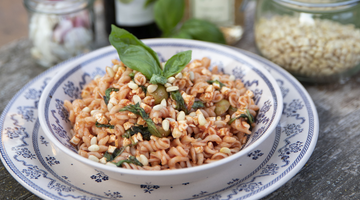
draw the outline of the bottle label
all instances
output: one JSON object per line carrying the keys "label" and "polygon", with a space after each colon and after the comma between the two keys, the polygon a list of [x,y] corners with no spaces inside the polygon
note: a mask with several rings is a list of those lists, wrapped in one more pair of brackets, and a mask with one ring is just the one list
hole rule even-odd
{"label": "bottle label", "polygon": [[153,22],[154,22],[153,9],[153,4],[148,5],[145,9],[144,6],[146,0],[115,0],[116,22],[118,25],[123,26],[139,26],[149,24]]}
{"label": "bottle label", "polygon": [[234,14],[235,7],[234,0],[190,0],[191,5],[191,17],[199,19],[207,20],[215,24],[223,26],[230,26],[235,24],[235,12]]}

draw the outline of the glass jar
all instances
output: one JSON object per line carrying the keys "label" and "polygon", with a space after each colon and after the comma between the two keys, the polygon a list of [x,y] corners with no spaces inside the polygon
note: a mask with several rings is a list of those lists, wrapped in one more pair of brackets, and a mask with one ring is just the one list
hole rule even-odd
{"label": "glass jar", "polygon": [[360,70],[360,0],[258,0],[256,8],[255,33],[256,46],[262,55],[285,69],[295,76],[299,80],[304,82],[323,83],[337,81],[344,82],[352,75]]}
{"label": "glass jar", "polygon": [[93,6],[94,0],[24,0],[24,4],[29,14],[29,38],[32,42],[31,55],[42,67],[50,67],[62,61],[91,50],[94,43],[94,15]]}

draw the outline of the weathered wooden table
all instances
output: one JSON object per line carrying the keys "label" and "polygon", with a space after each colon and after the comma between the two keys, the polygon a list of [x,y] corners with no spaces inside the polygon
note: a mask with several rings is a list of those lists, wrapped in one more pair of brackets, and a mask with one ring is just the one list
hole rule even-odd
{"label": "weathered wooden table", "polygon": [[[317,145],[312,155],[307,163],[299,173],[277,190],[263,199],[360,199],[360,184],[358,184],[358,180],[360,172],[360,151],[358,151],[360,140],[360,74],[356,74],[347,82],[343,84],[336,83],[324,85],[303,84],[315,103],[319,115],[320,129]],[[31,60],[29,51],[30,47],[30,42],[26,39],[22,39],[0,48],[0,113],[2,113],[5,107],[17,91],[36,76],[47,69],[38,66]],[[0,161],[0,199],[40,199],[26,189],[11,176]],[[256,53],[254,42],[252,27],[253,13],[251,8],[247,13],[247,22],[245,35],[241,41],[234,46]],[[97,45],[100,46],[106,45],[103,38]],[[105,38],[103,33],[97,36]]]}

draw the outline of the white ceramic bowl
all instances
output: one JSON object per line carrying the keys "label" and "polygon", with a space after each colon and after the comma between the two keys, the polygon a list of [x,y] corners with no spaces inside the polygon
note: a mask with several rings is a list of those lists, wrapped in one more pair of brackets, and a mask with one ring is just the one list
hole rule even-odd
{"label": "white ceramic bowl", "polygon": [[[277,83],[267,70],[262,67],[255,61],[241,53],[224,46],[200,41],[177,39],[150,39],[143,42],[149,46],[157,52],[161,61],[165,61],[177,52],[187,50],[192,50],[192,59],[200,59],[208,56],[211,60],[211,66],[216,65],[223,69],[226,74],[232,74],[237,78],[242,80],[246,87],[254,92],[255,96],[255,102],[260,108],[256,121],[256,125],[247,143],[241,151],[233,155],[213,163],[195,167],[183,169],[160,171],[140,171],[113,167],[92,161],[77,154],[76,149],[69,143],[70,137],[69,132],[71,125],[67,117],[68,114],[63,105],[64,100],[73,100],[80,97],[80,93],[83,87],[88,83],[97,75],[105,75],[105,66],[111,66],[111,59],[119,58],[115,49],[111,46],[105,47],[82,56],[68,61],[62,64],[62,69],[52,79],[47,85],[42,94],[39,104],[39,117],[41,126],[48,137],[56,146],[70,156],[108,175],[108,177],[122,181],[137,184],[141,184],[150,183],[158,185],[173,185],[186,183],[204,179],[215,174],[224,173],[228,173],[227,168],[239,165],[242,157],[246,157],[254,148],[266,141],[267,137],[273,132],[279,121],[282,113],[283,102],[282,95]],[[244,176],[249,172],[254,169],[244,169]],[[238,173],[236,177],[242,177]]]}

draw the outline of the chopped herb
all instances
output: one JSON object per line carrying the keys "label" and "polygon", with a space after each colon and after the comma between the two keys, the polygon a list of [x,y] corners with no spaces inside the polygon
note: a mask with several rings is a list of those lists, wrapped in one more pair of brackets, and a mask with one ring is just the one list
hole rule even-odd
{"label": "chopped herb", "polygon": [[178,90],[176,91],[171,92],[171,96],[174,101],[175,99],[177,106],[176,104],[176,109],[181,111],[181,110],[185,112],[185,114],[188,114],[188,110],[186,106],[185,102],[180,92]]}
{"label": "chopped herb", "polygon": [[200,101],[195,101],[192,107],[194,110],[198,110],[196,109],[201,108],[205,107],[204,103]]}
{"label": "chopped herb", "polygon": [[119,155],[121,155],[127,146],[125,146],[121,147],[120,149],[118,148],[116,148],[112,154],[110,153],[107,152],[109,151],[106,151],[103,157],[105,157],[107,162],[109,162],[113,160]]}
{"label": "chopped herb", "polygon": [[143,166],[143,164],[139,161],[135,158],[137,157],[131,156],[129,156],[129,158],[125,160],[121,160],[116,163],[115,164],[119,167],[121,167],[124,162],[125,164],[125,162],[130,164],[132,163],[136,165]]}
{"label": "chopped herb", "polygon": [[211,80],[207,81],[207,83],[211,84],[215,83],[219,85],[220,86],[220,90],[223,86],[227,86],[225,84],[217,80]]}
{"label": "chopped herb", "polygon": [[147,87],[143,86],[145,85],[141,85],[139,86],[143,89],[142,90],[145,94],[146,96],[147,91]]}
{"label": "chopped herb", "polygon": [[230,121],[228,123],[229,125],[237,119],[242,118],[248,119],[247,120],[247,122],[250,126],[250,131],[252,128],[252,123],[254,122],[254,118],[252,114],[250,113],[248,109],[246,109],[246,114],[241,114],[240,116],[230,119]]}
{"label": "chopped herb", "polygon": [[136,73],[132,72],[128,75],[131,77],[132,80],[134,78],[135,74]]}
{"label": "chopped herb", "polygon": [[123,138],[127,138],[127,139],[131,138],[132,134],[131,136],[131,132],[130,129],[126,131],[125,132],[122,136]]}
{"label": "chopped herb", "polygon": [[114,129],[114,125],[106,124],[101,124],[96,121],[96,125],[95,123],[96,127],[101,128],[106,127],[104,128]]}
{"label": "chopped herb", "polygon": [[113,160],[118,156],[120,155],[125,151],[126,147],[131,146],[133,146],[137,144],[138,143],[134,143],[124,146],[120,147],[122,148],[116,148],[112,154],[107,151],[104,153],[103,157],[105,157],[107,162],[109,162]]}
{"label": "chopped herb", "polygon": [[106,151],[103,156],[104,157],[106,158],[106,161],[112,161],[114,158],[112,154],[108,153],[108,151]]}
{"label": "chopped herb", "polygon": [[129,138],[134,135],[138,133],[140,133],[142,136],[144,140],[150,140],[151,133],[149,132],[148,128],[141,125],[136,125],[138,126],[133,126],[129,129],[127,130],[123,136],[123,137],[128,138]]}
{"label": "chopped herb", "polygon": [[130,104],[125,107],[119,110],[121,111],[119,112],[124,111],[129,111],[133,113],[142,117],[143,119],[147,124],[149,132],[153,135],[157,137],[162,137],[161,133],[157,130],[156,126],[152,120],[150,119],[148,115],[143,108],[141,108],[139,103],[137,103],[134,105]]}
{"label": "chopped herb", "polygon": [[108,88],[107,90],[106,88],[105,95],[106,96],[103,96],[106,106],[107,105],[110,99],[110,95],[112,91],[119,91],[119,89],[115,88]]}

